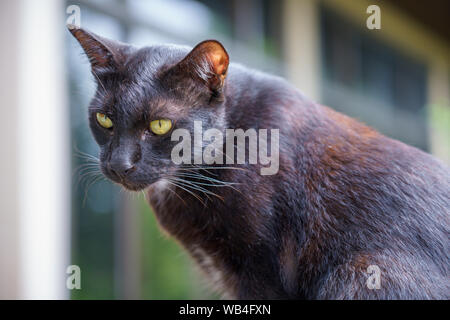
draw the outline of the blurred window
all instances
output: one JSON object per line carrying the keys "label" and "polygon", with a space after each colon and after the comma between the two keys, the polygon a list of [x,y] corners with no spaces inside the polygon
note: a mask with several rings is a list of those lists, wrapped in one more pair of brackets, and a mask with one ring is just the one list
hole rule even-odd
{"label": "blurred window", "polygon": [[425,106],[426,102],[426,75],[427,69],[423,63],[398,50],[389,44],[380,40],[370,33],[375,31],[370,31],[359,28],[332,11],[322,8],[321,13],[322,67],[322,96],[324,103],[329,105],[338,110],[358,118],[388,135],[428,151],[427,122]]}

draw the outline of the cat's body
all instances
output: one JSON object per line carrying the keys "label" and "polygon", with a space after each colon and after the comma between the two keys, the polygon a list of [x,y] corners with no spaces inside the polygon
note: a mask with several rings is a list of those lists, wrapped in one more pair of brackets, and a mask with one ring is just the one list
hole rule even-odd
{"label": "cat's body", "polygon": [[[448,298],[450,293],[448,267],[449,171],[438,161],[421,151],[385,137],[352,119],[309,101],[282,80],[231,66],[228,76],[230,85],[225,92],[233,97],[226,100],[227,123],[238,124],[238,128],[280,128],[280,172],[275,176],[261,176],[257,167],[247,165],[248,172],[215,170],[215,178],[242,183],[233,189],[214,189],[224,200],[213,197],[204,205],[192,197],[187,205],[167,190],[149,191],[149,200],[163,228],[178,239],[210,276],[212,282],[226,292],[226,296],[242,298],[363,298]],[[366,269],[371,265],[378,265],[381,271],[381,288],[369,290],[366,283],[369,276]],[[178,193],[184,199],[190,198],[188,193],[178,189]]]}
{"label": "cat's body", "polygon": [[[236,183],[232,187],[202,186],[210,195],[177,185],[163,176],[175,168],[160,169],[158,178],[148,177],[144,183],[138,167],[120,181],[106,164],[105,174],[128,188],[148,188],[149,201],[162,227],[185,247],[209,277],[212,284],[228,298],[345,299],[446,299],[450,298],[449,267],[449,249],[450,171],[445,165],[426,153],[386,137],[350,118],[308,100],[282,79],[228,64],[228,56],[215,60],[222,50],[208,42],[206,49],[200,45],[190,53],[187,49],[160,47],[129,53],[119,77],[110,70],[99,79],[113,92],[125,92],[123,83],[138,85],[141,90],[128,95],[138,101],[142,100],[139,94],[147,82],[153,91],[164,96],[172,87],[174,96],[170,100],[185,99],[187,105],[200,105],[188,112],[200,117],[208,127],[254,129],[280,128],[279,172],[274,175],[260,175],[260,165],[236,165],[240,170],[223,169],[224,165],[207,167],[202,173],[217,180]],[[102,149],[101,157],[106,163],[115,157],[115,149],[125,148],[118,155],[129,154],[135,163],[155,161],[147,152],[163,157],[168,151],[161,146],[156,152],[160,137],[147,138],[136,129],[142,142],[133,142],[133,147],[122,147],[123,141],[135,135],[133,129],[117,126],[121,139],[112,130],[107,138],[101,137],[91,116],[91,126]],[[197,60],[197,54],[201,56],[213,49],[211,67],[218,73],[186,72]],[[81,30],[72,31],[92,60],[93,46],[103,39]],[[380,287],[372,288],[367,283],[373,268],[380,271]],[[117,108],[131,112],[121,98],[115,97]],[[142,64],[149,66],[142,74],[131,70]],[[211,89],[204,92],[204,83],[193,79],[198,75]],[[195,183],[196,177],[184,176],[186,183]],[[152,139],[151,151],[147,148],[148,139]],[[97,76],[104,66],[99,69],[93,64]],[[94,103],[91,110],[100,110]]]}

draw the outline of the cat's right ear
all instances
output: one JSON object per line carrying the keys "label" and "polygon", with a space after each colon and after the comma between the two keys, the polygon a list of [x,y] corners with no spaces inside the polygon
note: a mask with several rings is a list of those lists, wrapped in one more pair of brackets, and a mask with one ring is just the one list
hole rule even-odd
{"label": "cat's right ear", "polygon": [[220,95],[226,78],[229,61],[229,57],[227,52],[221,43],[216,40],[206,40],[196,45],[191,51],[178,65],[178,67],[187,72],[194,78],[198,79],[209,87],[209,89],[213,91],[216,96]]}
{"label": "cat's right ear", "polygon": [[130,46],[119,42],[102,37],[84,29],[72,25],[68,25],[69,30],[78,41],[83,49],[89,60],[93,71],[96,73],[104,71],[113,72],[118,70],[125,61],[126,53]]}

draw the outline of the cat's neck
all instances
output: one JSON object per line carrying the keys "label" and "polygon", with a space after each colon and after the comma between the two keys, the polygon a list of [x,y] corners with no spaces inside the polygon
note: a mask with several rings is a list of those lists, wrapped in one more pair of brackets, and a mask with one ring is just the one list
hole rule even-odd
{"label": "cat's neck", "polygon": [[[304,123],[308,121],[313,123],[317,121],[316,116],[322,112],[320,107],[301,93],[298,89],[294,87],[283,78],[252,69],[247,68],[238,64],[231,64],[229,70],[225,83],[225,105],[228,128],[237,129],[239,128],[244,129],[252,128],[257,129],[266,129],[279,128],[281,123],[288,123],[293,119],[304,119]],[[303,122],[296,122],[294,126],[302,126]]]}

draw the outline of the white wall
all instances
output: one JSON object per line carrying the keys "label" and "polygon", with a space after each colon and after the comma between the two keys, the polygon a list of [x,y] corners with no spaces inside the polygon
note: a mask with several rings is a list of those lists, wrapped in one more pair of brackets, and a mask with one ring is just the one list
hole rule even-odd
{"label": "white wall", "polygon": [[[64,2],[56,0],[37,1],[31,0],[12,1],[14,0],[1,1],[0,16],[1,23],[6,25],[0,29],[0,34],[3,44],[0,53],[0,61],[5,65],[7,72],[2,74],[1,84],[2,92],[0,99],[3,121],[7,127],[1,126],[0,144],[2,152],[1,169],[7,172],[0,180],[1,189],[0,220],[1,229],[0,240],[0,296],[4,298],[55,299],[68,297],[65,287],[66,269],[69,263],[70,173],[69,150],[70,146],[68,108],[66,99],[63,34],[65,30]],[[3,153],[4,147],[9,151]]]}

